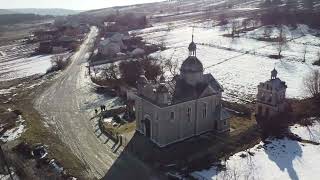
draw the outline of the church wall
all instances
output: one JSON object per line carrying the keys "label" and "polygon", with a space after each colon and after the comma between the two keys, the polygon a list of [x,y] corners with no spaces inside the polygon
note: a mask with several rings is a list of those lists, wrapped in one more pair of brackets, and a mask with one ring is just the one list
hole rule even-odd
{"label": "church wall", "polygon": [[[211,97],[207,97],[197,100],[197,115],[196,134],[200,134],[214,129],[214,124],[216,119],[215,114],[215,107],[217,99],[217,96],[209,96]],[[206,116],[204,116],[204,115],[205,103],[206,105]]]}
{"label": "church wall", "polygon": [[[216,119],[216,105],[221,102],[221,96],[217,95],[202,98],[197,100],[185,102],[170,106],[161,108],[139,97],[136,97],[135,105],[136,107],[136,116],[137,130],[144,134],[144,125],[141,121],[147,117],[151,122],[151,140],[160,146],[163,146],[189,138],[195,135],[198,135],[205,132],[214,130],[214,126]],[[203,109],[205,102],[207,105],[207,116],[205,119],[203,116]],[[192,108],[191,109],[191,115],[189,121],[188,114],[188,107]],[[174,119],[171,118],[171,112],[174,112]]]}

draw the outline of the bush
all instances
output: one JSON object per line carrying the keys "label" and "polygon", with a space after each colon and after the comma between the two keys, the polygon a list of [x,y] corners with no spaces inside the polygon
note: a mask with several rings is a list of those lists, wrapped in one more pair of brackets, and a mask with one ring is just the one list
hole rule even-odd
{"label": "bush", "polygon": [[63,56],[54,56],[54,58],[53,56],[51,60],[52,66],[52,67],[48,69],[46,73],[49,74],[47,73],[51,73],[57,71],[62,70],[66,68],[68,64],[68,60],[65,60]]}

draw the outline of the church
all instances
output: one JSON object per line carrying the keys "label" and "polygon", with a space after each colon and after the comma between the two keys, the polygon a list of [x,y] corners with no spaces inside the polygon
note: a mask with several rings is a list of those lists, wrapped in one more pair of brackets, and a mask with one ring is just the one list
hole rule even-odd
{"label": "church", "polygon": [[222,108],[221,100],[223,91],[223,87],[219,83],[211,74],[204,74],[204,68],[201,62],[197,57],[197,47],[193,40],[193,35],[192,40],[189,46],[189,55],[180,68],[180,75],[175,76],[172,81],[168,81],[162,76],[158,82],[153,82],[148,80],[142,72],[137,82],[138,89],[135,95],[136,130],[148,138],[153,142],[160,147],[164,147],[171,144],[208,132],[215,132],[220,133],[230,131],[229,114]]}

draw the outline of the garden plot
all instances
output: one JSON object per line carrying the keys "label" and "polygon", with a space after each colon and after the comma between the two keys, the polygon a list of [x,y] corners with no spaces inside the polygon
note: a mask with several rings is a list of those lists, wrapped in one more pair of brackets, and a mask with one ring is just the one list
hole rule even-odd
{"label": "garden plot", "polygon": [[0,81],[5,81],[20,78],[29,76],[37,74],[42,74],[46,73],[47,69],[48,69],[52,66],[51,59],[52,55],[47,55],[45,56],[38,56],[27,58],[23,58],[10,61],[6,62],[0,62]]}
{"label": "garden plot", "polygon": [[[219,171],[217,167],[214,166],[209,169],[200,171],[193,172],[192,176],[198,179],[224,179],[228,180],[235,179],[257,179],[266,180],[279,179],[286,180],[293,179],[295,180],[300,179],[317,180],[318,178],[320,155],[319,157],[320,150],[320,146],[311,144],[302,143],[287,139],[268,139],[269,143],[264,143],[262,142],[254,147],[245,151],[235,154],[226,161],[226,171]],[[319,123],[315,123],[314,125],[309,127],[297,126],[291,127],[292,131],[300,135],[301,137],[319,142],[320,136]],[[312,138],[307,138],[311,135],[312,133]]]}
{"label": "garden plot", "polygon": [[[306,97],[303,81],[305,76],[315,69],[320,69],[320,68],[311,64],[317,60],[320,47],[318,43],[320,39],[314,35],[318,32],[303,25],[299,25],[297,29],[284,27],[284,31],[289,40],[287,48],[282,53],[283,59],[274,59],[267,57],[270,55],[277,55],[277,50],[276,43],[263,41],[259,41],[256,39],[263,35],[264,27],[243,34],[238,38],[231,38],[222,36],[228,32],[224,27],[218,26],[209,28],[205,28],[192,24],[170,30],[165,30],[164,25],[160,24],[159,31],[155,30],[157,26],[136,33],[143,37],[147,42],[154,43],[164,43],[168,49],[164,51],[152,54],[152,56],[169,59],[177,60],[181,63],[188,55],[187,47],[191,41],[192,27],[194,26],[195,41],[198,45],[197,55],[204,65],[206,72],[212,73],[225,89],[224,98],[235,101],[249,100],[250,101],[254,100],[256,93],[258,84],[270,78],[270,71],[274,68],[278,69],[278,74],[281,79],[287,82],[288,90],[287,94],[289,98],[302,98]],[[303,53],[305,46],[307,47],[306,62],[303,64]],[[272,35],[277,34],[275,27]]]}

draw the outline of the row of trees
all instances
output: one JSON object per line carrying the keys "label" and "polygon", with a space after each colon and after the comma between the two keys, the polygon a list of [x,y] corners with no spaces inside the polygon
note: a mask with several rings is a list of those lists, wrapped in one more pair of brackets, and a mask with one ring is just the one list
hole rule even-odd
{"label": "row of trees", "polygon": [[306,10],[314,10],[314,9],[316,5],[319,0],[266,0],[262,2],[262,6],[265,7],[273,7],[278,6],[284,4],[285,4],[285,7],[289,10],[295,10],[299,8],[301,3],[301,7],[304,8]]}
{"label": "row of trees", "polygon": [[159,78],[165,71],[170,72],[172,77],[174,77],[178,74],[179,70],[179,65],[178,60],[175,61],[171,58],[160,61],[160,60],[148,57],[137,60],[127,61],[123,61],[118,64],[112,63],[107,66],[103,71],[104,78],[110,82],[115,82],[115,85],[123,82],[129,86],[136,87],[136,83],[143,70],[147,79],[153,81],[157,81]]}
{"label": "row of trees", "polygon": [[123,82],[130,86],[135,87],[138,79],[141,74],[142,71],[145,71],[145,75],[148,80],[151,80],[156,81],[161,74],[163,73],[161,64],[155,59],[147,57],[142,59],[129,61],[122,61],[122,62],[118,64],[112,63],[107,66],[103,71],[103,73],[106,79],[110,81],[117,82],[115,83]]}

